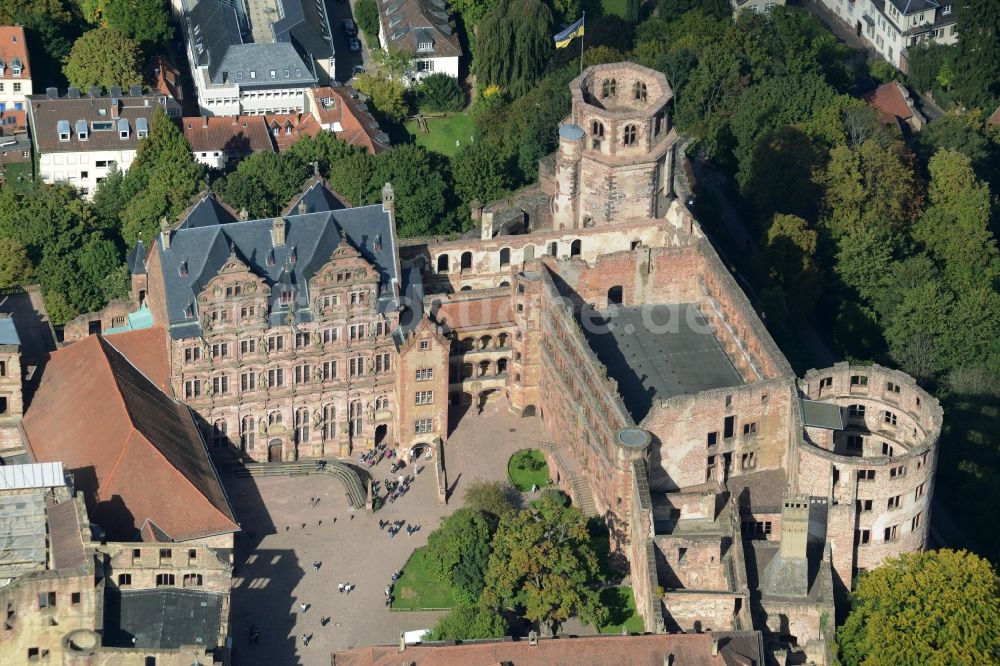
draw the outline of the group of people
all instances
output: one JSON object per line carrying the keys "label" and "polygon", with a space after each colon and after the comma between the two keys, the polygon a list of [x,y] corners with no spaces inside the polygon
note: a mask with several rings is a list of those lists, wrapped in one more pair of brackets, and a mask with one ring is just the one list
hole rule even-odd
{"label": "group of people", "polygon": [[384,443],[379,443],[372,448],[368,449],[362,453],[359,459],[359,464],[366,465],[369,467],[375,466],[385,458],[392,460],[397,457],[395,449],[388,449]]}
{"label": "group of people", "polygon": [[387,607],[390,606],[393,600],[393,590],[395,582],[400,578],[402,574],[400,570],[396,570],[392,575],[390,584],[385,588],[385,604]]}
{"label": "group of people", "polygon": [[399,519],[400,520],[389,521],[379,520],[380,529],[386,530],[390,537],[394,537],[406,524],[407,528],[407,532],[408,536],[419,530],[419,525],[407,524],[407,520]]}

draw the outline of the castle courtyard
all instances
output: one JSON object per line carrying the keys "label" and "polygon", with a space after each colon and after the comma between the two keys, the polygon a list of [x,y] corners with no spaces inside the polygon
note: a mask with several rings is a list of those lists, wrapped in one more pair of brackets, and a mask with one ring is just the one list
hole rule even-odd
{"label": "castle courtyard", "polygon": [[[236,478],[229,474],[223,479],[243,530],[238,537],[232,599],[232,630],[237,664],[328,664],[330,652],[368,645],[395,644],[401,631],[430,628],[443,613],[390,611],[384,604],[384,590],[394,570],[401,569],[414,549],[426,544],[427,535],[439,525],[441,520],[461,506],[464,489],[475,479],[506,480],[506,465],[511,453],[546,440],[540,419],[511,415],[503,398],[487,403],[481,415],[473,408],[456,424],[446,447],[449,499],[447,506],[439,506],[434,468],[426,462],[407,495],[374,513],[351,509],[339,481],[324,475]],[[404,520],[421,528],[409,537],[404,528],[393,538],[379,528],[379,521]],[[373,470],[376,480],[388,477],[388,464],[384,461]],[[260,639],[251,645],[248,639],[251,624],[260,630]],[[338,592],[338,583],[352,583],[356,588],[349,595]],[[302,644],[302,634],[312,635],[307,647]],[[314,571],[313,562],[321,562],[320,571]],[[325,627],[319,621],[325,617],[331,618]],[[301,603],[309,604],[303,614]]]}

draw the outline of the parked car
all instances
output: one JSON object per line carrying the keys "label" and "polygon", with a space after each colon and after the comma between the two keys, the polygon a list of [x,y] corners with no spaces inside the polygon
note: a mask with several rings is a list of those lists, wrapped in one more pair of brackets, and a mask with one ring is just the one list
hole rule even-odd
{"label": "parked car", "polygon": [[365,68],[360,65],[354,65],[352,72],[352,78],[365,73]]}
{"label": "parked car", "polygon": [[357,34],[357,30],[356,25],[352,19],[348,18],[349,19],[343,19],[341,23],[344,34],[349,37],[353,37]]}
{"label": "parked car", "polygon": [[361,45],[359,40],[355,37],[348,37],[348,48],[351,53],[357,53],[361,51]]}

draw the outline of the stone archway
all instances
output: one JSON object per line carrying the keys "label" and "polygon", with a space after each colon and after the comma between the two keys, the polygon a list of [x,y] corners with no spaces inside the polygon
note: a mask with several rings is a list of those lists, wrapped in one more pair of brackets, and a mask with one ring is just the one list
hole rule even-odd
{"label": "stone archway", "polygon": [[268,456],[268,462],[283,462],[283,442],[279,439],[272,439],[268,444],[267,452]]}
{"label": "stone archway", "polygon": [[385,441],[388,433],[388,426],[385,424],[380,424],[375,428],[374,444],[377,446]]}

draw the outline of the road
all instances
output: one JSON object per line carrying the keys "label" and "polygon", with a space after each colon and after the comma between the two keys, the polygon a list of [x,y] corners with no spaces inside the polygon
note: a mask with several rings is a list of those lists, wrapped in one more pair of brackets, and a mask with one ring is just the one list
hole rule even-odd
{"label": "road", "polygon": [[342,27],[342,20],[353,17],[353,0],[349,2],[345,0],[325,0],[328,16],[331,26],[335,52],[335,77],[340,82],[345,83],[352,78],[353,67],[359,65],[368,69],[370,61],[369,49],[359,28],[359,38],[362,44],[362,51],[354,54],[349,51],[347,38]]}

